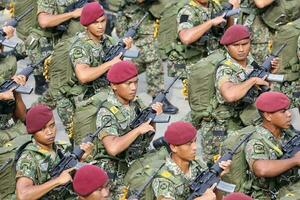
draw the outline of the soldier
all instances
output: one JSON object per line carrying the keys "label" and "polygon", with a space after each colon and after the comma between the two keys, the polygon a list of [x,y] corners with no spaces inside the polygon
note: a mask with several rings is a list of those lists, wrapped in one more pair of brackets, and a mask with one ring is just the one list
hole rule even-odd
{"label": "soldier", "polygon": [[[59,176],[52,179],[51,178],[49,173],[52,168],[59,163],[60,159],[58,152],[60,152],[60,155],[66,153],[67,149],[66,145],[59,145],[55,143],[56,129],[55,123],[52,111],[49,107],[39,104],[30,109],[27,113],[26,118],[26,128],[28,133],[33,135],[32,142],[28,144],[23,150],[16,164],[16,194],[18,199],[38,199],[42,198],[57,199],[64,199],[68,197],[73,197],[69,194],[60,196],[59,190],[53,191],[53,189],[66,184],[73,179],[69,173],[74,169],[64,170]],[[86,152],[82,157],[83,161],[91,152],[93,147],[91,143],[84,143],[79,147]]]}
{"label": "soldier", "polygon": [[[119,35],[124,35],[125,30],[129,30],[127,29],[143,17],[146,12],[149,12],[149,15],[144,21],[141,25],[138,31],[138,35],[137,40],[134,44],[140,49],[140,54],[138,58],[134,60],[139,68],[140,73],[146,71],[146,81],[148,85],[147,93],[154,98],[158,93],[164,86],[163,69],[163,65],[161,60],[159,51],[157,47],[156,40],[159,28],[159,16],[154,15],[150,10],[153,5],[147,0],[127,0],[122,9],[122,14],[118,16],[116,25],[116,29]],[[166,99],[165,99],[163,107],[164,113],[171,114],[175,114],[178,112],[178,108],[173,105]],[[160,8],[156,4],[156,9]]]}
{"label": "soldier", "polygon": [[[149,121],[143,123],[136,128],[132,129],[129,125],[138,114],[145,106],[136,96],[138,80],[137,76],[138,72],[136,66],[132,62],[126,61],[122,61],[112,66],[108,73],[107,77],[111,84],[112,92],[108,95],[107,100],[103,102],[99,110],[96,123],[98,127],[102,126],[109,120],[110,126],[102,130],[99,135],[99,140],[98,151],[94,157],[98,162],[98,165],[107,171],[112,182],[113,197],[117,199],[119,197],[123,194],[123,178],[128,169],[128,165],[135,159],[140,157],[147,152],[147,149],[154,135],[154,124]],[[162,111],[162,103],[156,103],[151,106],[159,115]]]}
{"label": "soldier", "polygon": [[77,170],[73,180],[73,187],[75,192],[79,195],[79,199],[82,200],[107,200],[110,194],[109,189],[109,181],[107,173],[102,169],[96,166],[92,165],[86,165]]}
{"label": "soldier", "polygon": [[[166,161],[164,166],[153,181],[152,186],[156,199],[164,200],[187,199],[190,194],[189,183],[195,179],[198,174],[205,170],[206,166],[203,162],[199,162],[199,161],[195,159],[196,153],[196,134],[197,130],[188,122],[179,121],[170,124],[167,129],[164,135],[164,140],[168,143],[171,150],[171,154],[166,157]],[[202,196],[194,199],[200,200],[203,199],[208,200],[221,199],[222,195],[220,194],[216,194],[213,190],[213,188],[208,188]],[[223,170],[222,175],[228,172],[231,161],[221,161],[220,166]]]}
{"label": "soldier", "polygon": [[[214,119],[206,118],[201,122],[201,127],[200,131],[203,138],[203,144],[204,160],[211,160],[213,156],[217,154],[222,141],[226,138],[226,135],[232,131],[239,129],[245,126],[259,121],[259,116],[254,113],[253,116],[248,113],[244,114],[241,118],[242,112],[251,111],[251,104],[243,102],[242,100],[250,89],[254,86],[269,86],[268,82],[262,78],[254,77],[246,79],[247,75],[255,68],[251,66],[253,59],[249,54],[250,48],[250,33],[247,27],[240,25],[234,25],[227,29],[221,39],[220,43],[225,46],[228,53],[225,60],[220,63],[216,71],[215,86],[216,95],[213,100],[217,102],[217,106],[212,115]],[[278,69],[278,60],[276,57],[272,62],[272,73],[276,73]],[[255,96],[250,98],[254,98],[259,94],[257,89]],[[254,103],[254,99],[250,100]]]}
{"label": "soldier", "polygon": [[[66,0],[61,1],[37,0],[37,15],[38,27],[32,27],[31,34],[27,38],[25,42],[27,50],[27,53],[31,61],[34,63],[53,51],[53,48],[60,38],[64,39],[75,35],[76,32],[83,30],[83,28],[76,19],[80,17],[82,8],[76,9],[70,12],[65,13],[66,7],[77,1],[75,0],[68,1]],[[34,75],[36,84],[35,91],[36,94],[41,95],[45,92],[47,88],[47,84],[43,75],[43,66],[42,66],[36,70]],[[67,22],[67,25],[62,24]]]}
{"label": "soldier", "polygon": [[291,129],[291,113],[288,109],[290,105],[290,101],[288,97],[282,93],[278,92],[265,92],[258,97],[256,101],[256,107],[259,111],[263,121],[262,125],[255,126],[256,131],[247,143],[244,150],[247,162],[249,167],[248,180],[244,185],[243,190],[253,197],[255,199],[275,199],[278,188],[281,187],[280,183],[276,182],[276,177],[294,167],[300,167],[300,152],[296,153],[293,157],[286,159],[279,159],[283,155],[282,148],[282,144],[283,144],[292,137],[293,133]]}

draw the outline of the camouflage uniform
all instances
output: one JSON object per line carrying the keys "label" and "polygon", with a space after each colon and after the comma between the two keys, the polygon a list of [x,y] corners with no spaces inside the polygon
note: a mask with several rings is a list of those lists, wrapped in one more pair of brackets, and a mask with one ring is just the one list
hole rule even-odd
{"label": "camouflage uniform", "polygon": [[[28,178],[32,180],[34,185],[40,185],[50,180],[51,178],[49,173],[53,167],[59,163],[60,159],[58,153],[60,150],[63,154],[70,149],[64,144],[59,144],[61,145],[55,144],[53,145],[54,149],[50,152],[45,150],[38,146],[38,145],[34,139],[32,139],[32,143],[28,144],[23,151],[16,165],[16,179],[21,178],[19,177],[24,177]],[[57,187],[46,194],[40,199],[74,199],[75,195],[70,193],[70,191],[66,189]]]}
{"label": "camouflage uniform", "polygon": [[[169,69],[169,75],[173,76],[182,70],[175,68],[174,64],[185,64],[187,75],[190,71],[191,65],[195,63],[200,59],[206,57],[210,53],[215,50],[221,47],[219,44],[219,39],[223,31],[213,26],[213,28],[200,38],[200,39],[189,45],[185,45],[181,43],[178,36],[177,40],[177,44],[174,44],[174,49],[170,52],[169,57],[168,65]],[[194,1],[190,1],[190,3],[181,8],[178,13],[177,18],[177,25],[178,23],[177,32],[178,33],[184,29],[189,29],[204,23],[212,18],[212,15],[221,11],[221,7],[213,2],[215,1],[209,1],[208,8],[204,8],[201,4],[197,3]],[[214,34],[216,33],[211,30],[215,30],[219,34]]]}
{"label": "camouflage uniform", "polygon": [[254,0],[242,0],[240,4],[241,10],[241,11],[238,22],[240,24],[242,24],[250,28],[252,33],[251,38],[251,52],[253,56],[258,64],[262,64],[267,55],[270,53],[272,41],[273,34],[269,29],[263,22],[259,13],[262,11],[258,8],[257,8],[254,2]]}
{"label": "camouflage uniform", "polygon": [[[137,39],[134,44],[139,48],[140,52],[138,59],[134,59],[139,69],[139,73],[146,71],[146,81],[148,85],[147,92],[149,95],[154,96],[164,87],[163,72],[163,67],[159,51],[157,47],[156,40],[156,35],[158,32],[158,20],[154,16],[150,14],[152,16],[149,16],[143,21],[138,30]],[[123,36],[125,31],[130,27],[140,20],[147,10],[146,6],[139,5],[136,0],[127,0],[127,4],[125,6],[122,10],[122,14],[117,17],[116,29],[120,36]]]}
{"label": "camouflage uniform", "polygon": [[186,174],[184,174],[177,164],[172,160],[170,156],[167,155],[165,165],[161,170],[157,176],[153,179],[152,186],[153,191],[156,198],[162,197],[174,200],[184,200],[188,198],[190,194],[190,190],[189,185],[195,179],[198,174],[205,170],[205,163],[199,163],[196,161],[190,161],[189,172]]}
{"label": "camouflage uniform", "polygon": [[282,143],[288,141],[291,137],[291,133],[288,131],[283,132],[281,139],[276,139],[270,131],[261,126],[256,126],[256,131],[252,137],[247,143],[245,147],[245,155],[247,162],[250,167],[250,169],[247,174],[248,174],[248,180],[243,186],[243,191],[251,195],[254,199],[271,199],[271,192],[276,192],[279,186],[276,182],[276,177],[270,178],[260,178],[255,176],[252,171],[251,168],[255,160],[276,160],[280,158],[283,153],[281,149]]}
{"label": "camouflage uniform", "polygon": [[106,151],[101,141],[105,137],[110,135],[115,136],[121,137],[127,133],[131,130],[129,125],[137,115],[139,111],[145,107],[140,101],[139,99],[135,99],[135,100],[129,103],[129,106],[125,106],[119,101],[114,93],[111,91],[107,99],[102,105],[99,110],[97,117],[96,123],[97,127],[103,126],[107,121],[107,120],[111,120],[108,126],[102,130],[99,134],[99,140],[97,140],[96,145],[95,144],[97,151],[94,155],[94,159],[98,161],[98,165],[107,171],[112,182],[113,188],[112,186],[113,195],[117,200],[123,193],[124,186],[123,179],[128,169],[129,164],[135,159],[139,158],[147,152],[147,149],[152,139],[153,135],[147,134],[140,136],[124,151],[116,156],[110,156]]}
{"label": "camouflage uniform", "polygon": [[[251,56],[248,56],[247,61],[248,64],[247,69],[245,69],[239,65],[228,53],[225,60],[221,62],[217,70],[216,75],[216,79],[215,84],[216,94],[212,101],[215,108],[212,112],[211,118],[204,118],[201,123],[201,127],[199,131],[202,137],[202,143],[204,160],[210,160],[213,156],[218,154],[220,149],[221,143],[226,139],[226,135],[232,131],[237,130],[247,125],[258,123],[260,119],[259,115],[255,115],[255,119],[245,119],[241,117],[242,113],[247,111],[251,112],[252,105],[248,105],[244,103],[240,100],[233,103],[229,103],[225,102],[220,92],[220,85],[225,82],[229,81],[236,84],[239,84],[246,80],[247,75],[253,70],[253,67],[248,63],[252,63],[253,59]],[[249,117],[253,117],[250,114]],[[197,145],[200,145],[199,141]],[[255,108],[252,110],[256,110]],[[224,132],[225,130],[227,134]]]}

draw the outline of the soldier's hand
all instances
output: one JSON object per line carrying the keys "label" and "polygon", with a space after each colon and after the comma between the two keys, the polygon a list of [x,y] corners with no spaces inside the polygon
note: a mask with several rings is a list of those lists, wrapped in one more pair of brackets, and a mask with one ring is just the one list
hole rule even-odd
{"label": "soldier's hand", "polygon": [[15,99],[14,96],[13,90],[16,88],[13,88],[9,90],[4,92],[0,93],[0,100],[14,100]]}
{"label": "soldier's hand", "polygon": [[6,34],[6,38],[8,39],[12,37],[13,37],[15,29],[14,27],[10,26],[3,26],[3,30]]}
{"label": "soldier's hand", "polygon": [[81,14],[83,8],[77,8],[79,9],[75,9],[75,10],[71,12],[72,16],[72,18],[78,18],[82,15]]}
{"label": "soldier's hand", "polygon": [[163,104],[159,102],[154,103],[151,107],[152,109],[156,111],[156,115],[158,115],[162,113],[163,111]]}
{"label": "soldier's hand", "polygon": [[121,58],[122,54],[121,52],[119,55],[115,57],[110,61],[108,62],[110,62],[110,66],[111,66],[123,60]]}
{"label": "soldier's hand", "polygon": [[205,191],[201,197],[198,197],[193,200],[216,200],[216,194],[214,193],[214,189],[216,186],[216,184],[215,184],[210,188],[209,188]]}
{"label": "soldier's hand", "polygon": [[124,48],[129,49],[132,47],[133,39],[131,37],[127,37],[123,39],[124,44],[125,42],[126,47]]}
{"label": "soldier's hand", "polygon": [[71,177],[70,172],[74,170],[74,168],[69,168],[71,169],[64,170],[57,178],[57,182],[58,180],[59,185],[63,185],[69,182],[70,181],[72,181],[72,175]]}
{"label": "soldier's hand", "polygon": [[264,85],[269,87],[270,85],[266,80],[265,82],[266,77],[266,76],[262,78],[256,77],[252,77],[255,81],[255,85],[260,85],[258,86],[263,85]]}
{"label": "soldier's hand", "polygon": [[224,15],[220,16],[218,16],[212,19],[211,20],[213,26],[216,26],[224,22],[226,22],[226,19],[224,19]]}
{"label": "soldier's hand", "polygon": [[84,161],[90,154],[91,156],[92,150],[93,152],[93,147],[94,147],[93,143],[89,142],[88,143],[84,143],[80,144],[80,149],[81,149],[85,152],[82,157],[81,160]]}
{"label": "soldier's hand", "polygon": [[233,162],[230,160],[226,160],[228,161],[223,161],[219,163],[220,168],[224,169],[223,170],[223,173],[222,171],[221,176],[225,175],[225,174],[229,173],[231,164]]}
{"label": "soldier's hand", "polygon": [[12,81],[13,79],[17,84],[24,85],[26,84],[26,76],[22,75],[16,75],[12,77]]}
{"label": "soldier's hand", "polygon": [[229,0],[229,3],[233,5],[233,9],[241,7],[240,6],[240,0]]}
{"label": "soldier's hand", "polygon": [[272,59],[271,64],[271,73],[275,74],[276,73],[279,71],[280,66],[279,62],[279,58],[275,57],[277,58]]}
{"label": "soldier's hand", "polygon": [[299,151],[291,158],[295,159],[298,164],[296,165],[300,166],[300,151]]}
{"label": "soldier's hand", "polygon": [[155,131],[154,127],[150,124],[151,120],[147,120],[149,121],[143,123],[139,126],[137,127],[138,131],[140,134],[144,134],[150,131],[156,132]]}

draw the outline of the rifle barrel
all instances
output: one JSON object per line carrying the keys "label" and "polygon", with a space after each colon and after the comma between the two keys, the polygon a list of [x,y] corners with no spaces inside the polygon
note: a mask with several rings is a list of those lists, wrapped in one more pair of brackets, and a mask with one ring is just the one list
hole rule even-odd
{"label": "rifle barrel", "polygon": [[280,53],[287,45],[287,43],[285,43],[281,45],[273,54],[273,56],[277,57]]}

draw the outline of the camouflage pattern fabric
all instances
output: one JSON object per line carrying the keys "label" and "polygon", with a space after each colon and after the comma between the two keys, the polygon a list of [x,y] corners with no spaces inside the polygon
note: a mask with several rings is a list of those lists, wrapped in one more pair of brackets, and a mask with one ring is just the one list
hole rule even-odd
{"label": "camouflage pattern fabric", "polygon": [[[32,143],[28,144],[21,155],[16,165],[16,179],[22,177],[26,177],[32,180],[35,185],[40,185],[50,180],[51,178],[49,173],[54,166],[59,163],[60,159],[57,152],[59,148],[64,154],[68,148],[66,144],[58,145],[54,144],[54,151],[47,151],[38,146],[38,145],[34,139],[32,139]],[[66,191],[66,196],[61,196],[62,188],[56,188],[44,195],[41,199],[66,199],[64,198],[71,199],[76,197],[69,192],[71,191]]]}
{"label": "camouflage pattern fabric", "polygon": [[300,194],[299,193],[300,181],[298,181],[298,182],[290,184],[290,185],[283,187],[279,190],[278,199],[283,200],[296,200],[298,199]]}
{"label": "camouflage pattern fabric", "polygon": [[[169,75],[174,76],[179,73],[185,69],[179,69],[175,67],[175,64],[185,64],[186,66],[185,72],[188,74],[190,71],[190,66],[195,63],[200,59],[206,57],[210,53],[215,50],[221,47],[219,44],[219,37],[209,32],[205,35],[202,36],[199,40],[195,42],[190,45],[183,45],[180,41],[178,36],[177,43],[178,44],[174,44],[174,50],[171,51],[169,55],[168,70]],[[178,25],[177,30],[178,34],[182,29],[189,29],[199,25],[211,19],[212,14],[220,12],[221,9],[219,5],[215,4],[214,1],[209,1],[208,8],[209,9],[205,8],[200,4],[195,1],[190,1],[190,3],[181,8],[178,13],[177,18],[177,23]],[[189,49],[193,49],[193,52],[189,53]]]}
{"label": "camouflage pattern fabric", "polygon": [[298,45],[297,52],[297,53],[299,61],[300,63],[300,35],[298,38],[298,43],[297,47]]}
{"label": "camouflage pattern fabric", "polygon": [[[153,16],[148,16],[142,23],[139,28],[136,40],[134,42],[136,46],[140,49],[140,54],[138,58],[133,60],[137,65],[139,69],[139,73],[146,72],[146,80],[148,85],[147,92],[149,95],[154,96],[162,89],[164,88],[163,71],[163,67],[159,51],[157,47],[155,34],[158,33],[156,19],[153,19]],[[116,29],[119,35],[119,36],[123,36],[126,30],[140,20],[147,10],[147,9],[137,3],[127,3],[123,9],[121,14],[117,18]]]}
{"label": "camouflage pattern fabric", "polygon": [[[248,174],[249,175],[248,180],[243,186],[243,191],[249,194],[255,199],[271,199],[271,195],[270,192],[276,192],[278,188],[277,187],[275,178],[262,178],[256,177],[252,171],[253,162],[256,160],[275,160],[279,159],[282,155],[281,147],[282,143],[283,143],[289,140],[291,136],[288,132],[283,132],[283,136],[279,139],[275,138],[272,133],[268,130],[261,126],[256,126],[256,132],[253,134],[258,134],[258,138],[262,139],[250,139],[247,143],[245,147],[245,156],[250,170]],[[266,142],[267,141],[271,144],[267,144]]]}
{"label": "camouflage pattern fabric", "polygon": [[161,170],[159,174],[153,180],[152,184],[152,188],[154,192],[156,198],[162,197],[174,200],[184,200],[189,197],[190,193],[189,183],[195,179],[198,174],[205,170],[205,164],[198,165],[200,164],[195,161],[190,162],[189,171],[187,174],[184,174],[177,164],[172,160],[170,156],[167,156],[165,166]]}
{"label": "camouflage pattern fabric", "polygon": [[246,25],[250,28],[252,34],[251,35],[251,52],[253,56],[257,63],[262,64],[263,61],[270,52],[271,49],[272,39],[273,34],[263,22],[259,13],[262,9],[257,8],[254,2],[254,0],[242,0],[240,6],[241,4],[242,11],[239,18],[238,23],[241,24],[245,25],[246,22],[249,16],[249,12],[252,14],[256,15],[254,19],[253,18],[253,22],[254,23]]}
{"label": "camouflage pattern fabric", "polygon": [[[20,135],[28,134],[27,133],[26,128],[24,124],[19,120],[15,122],[14,122],[12,118],[8,121],[3,123],[9,128],[3,129],[2,130],[0,126],[0,147],[3,147],[3,145],[12,140]],[[1,127],[2,125],[3,121],[2,123],[1,121]],[[1,120],[1,115],[0,118]]]}
{"label": "camouflage pattern fabric", "polygon": [[[115,157],[109,156],[109,155],[104,148],[101,140],[105,137],[110,135],[115,136],[123,136],[131,130],[129,127],[130,122],[136,117],[137,99],[131,102],[130,102],[128,106],[124,106],[117,98],[113,92],[111,92],[106,100],[113,106],[109,108],[103,106],[105,103],[100,107],[97,117],[96,123],[97,127],[103,126],[107,121],[107,120],[111,120],[108,126],[102,130],[99,134],[99,140],[96,141],[96,147],[97,151],[94,156],[94,159],[97,160],[98,165],[107,171],[109,175],[112,182],[112,189],[113,193],[111,196],[115,199],[119,199],[124,192],[125,187],[123,181],[125,175],[128,169],[128,165],[133,161],[132,158],[126,157],[130,154],[127,154],[128,149],[131,148],[132,144],[129,148]],[[147,136],[137,143],[135,147],[139,150],[143,149],[146,150],[149,145],[151,141]],[[144,108],[144,106],[139,103],[139,107]],[[137,159],[143,155],[139,155],[134,158]]]}

